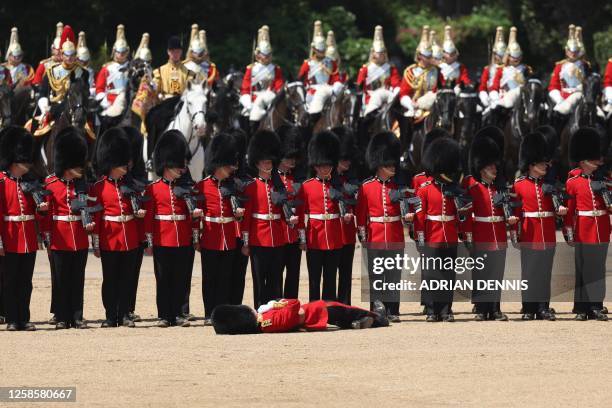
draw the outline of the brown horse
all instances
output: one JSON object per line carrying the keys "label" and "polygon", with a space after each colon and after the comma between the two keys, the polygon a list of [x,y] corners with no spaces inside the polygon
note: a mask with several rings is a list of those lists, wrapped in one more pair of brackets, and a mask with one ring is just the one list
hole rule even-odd
{"label": "brown horse", "polygon": [[306,126],[308,117],[305,105],[305,90],[302,82],[292,82],[284,85],[283,89],[278,93],[269,108],[266,114],[259,124],[259,130],[270,130],[275,131],[283,124],[296,125],[302,127]]}

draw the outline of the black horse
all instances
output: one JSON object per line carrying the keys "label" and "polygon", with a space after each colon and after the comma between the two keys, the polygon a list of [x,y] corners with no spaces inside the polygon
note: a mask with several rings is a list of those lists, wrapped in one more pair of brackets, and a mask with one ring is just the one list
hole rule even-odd
{"label": "black horse", "polygon": [[10,125],[12,121],[11,108],[11,104],[12,90],[10,86],[4,84],[0,86],[0,128],[2,128]]}
{"label": "black horse", "polygon": [[240,94],[240,88],[242,81],[242,72],[231,69],[229,74],[225,76],[215,88],[211,94],[210,109],[208,113],[207,122],[211,124],[214,128],[214,133],[240,128],[240,112],[241,110],[239,102]]}
{"label": "black horse", "polygon": [[457,105],[457,116],[455,120],[454,138],[459,142],[462,154],[462,167],[467,170],[468,162],[469,150],[471,146],[473,138],[476,132],[480,128],[481,122],[481,116],[478,107],[480,103],[477,92],[473,86],[468,86],[459,93]]}

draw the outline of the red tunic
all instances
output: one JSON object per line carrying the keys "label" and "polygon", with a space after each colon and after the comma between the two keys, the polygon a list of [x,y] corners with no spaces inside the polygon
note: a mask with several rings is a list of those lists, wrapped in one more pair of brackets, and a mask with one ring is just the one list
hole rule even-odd
{"label": "red tunic", "polygon": [[[267,333],[289,332],[300,327],[311,331],[320,330],[325,330],[327,327],[328,315],[326,302],[321,300],[301,305],[299,300],[295,299],[283,299],[278,303],[278,307],[275,307],[261,314],[260,326],[262,332]],[[301,325],[299,313],[301,308],[304,312],[304,321]]]}
{"label": "red tunic", "polygon": [[[341,222],[342,235],[343,239],[343,245],[348,245],[356,243],[356,235],[357,231],[356,227],[355,218],[354,216],[349,223]],[[350,180],[344,175],[338,175],[342,183],[346,183]],[[354,213],[354,205],[349,205],[347,209],[350,213]],[[351,198],[350,196],[346,198]]]}
{"label": "red tunic", "polygon": [[425,173],[426,172],[422,172],[415,175],[412,180],[412,187],[414,191],[415,189],[415,194],[422,185],[428,181],[433,181],[433,178]]}
{"label": "red tunic", "polygon": [[36,70],[35,73],[33,80],[31,81],[32,85],[39,85],[42,83],[47,67],[54,63],[52,59],[53,58],[46,58],[48,59],[41,60],[38,65]]}
{"label": "red tunic", "polygon": [[5,67],[0,65],[0,85],[5,85],[11,87],[12,85],[12,77],[10,72],[8,68]]}
{"label": "red tunic", "polygon": [[[555,90],[559,90],[563,99],[566,99],[571,93],[564,91],[565,86],[566,88],[565,82],[561,77],[561,71],[564,64],[567,60],[561,60],[555,64],[555,67],[551,76],[548,88],[549,91]],[[587,63],[584,64],[587,65]]]}
{"label": "red tunic", "polygon": [[38,247],[36,228],[36,222],[34,219],[21,221],[15,220],[5,220],[4,217],[27,216],[36,216],[36,207],[33,198],[29,195],[24,194],[19,184],[19,180],[9,175],[3,171],[0,175],[0,231],[5,251],[13,253],[29,253],[37,251]]}
{"label": "red tunic", "polygon": [[[288,225],[284,217],[282,217],[281,222],[283,226],[283,231],[285,232],[287,239],[287,243],[294,243],[298,241],[298,233],[299,225],[292,228]],[[294,189],[293,182],[294,184],[294,175],[287,173],[283,173],[279,171],[279,175],[286,189],[289,196],[293,196],[297,193]]]}
{"label": "red tunic", "polygon": [[[414,225],[417,236],[422,232],[426,243],[439,244],[439,243],[456,244],[458,241],[458,223],[456,207],[452,198],[443,196],[440,183],[434,182],[425,182],[417,192],[417,196],[421,199],[421,208],[416,212]],[[445,220],[439,217],[449,217]]]}
{"label": "red tunic", "polygon": [[[313,85],[317,85],[317,83],[308,77],[309,70],[310,66],[309,64],[309,60],[304,60],[304,61],[300,68],[298,75],[298,79],[302,80],[308,88],[308,92],[312,94],[315,92],[315,88],[311,88],[309,87]],[[333,61],[330,75],[327,84],[332,85],[336,82],[340,81],[340,79],[337,62]]]}
{"label": "red tunic", "polygon": [[[556,226],[554,212],[554,208],[551,196],[542,192],[542,179],[537,180],[530,177],[523,176],[518,178],[514,183],[513,189],[516,196],[516,201],[522,201],[522,207],[515,208],[515,215],[520,218],[519,227],[519,239],[522,246],[528,245],[529,248],[536,249],[554,248],[556,241]],[[545,213],[537,217],[529,216],[524,215],[537,215],[533,213]]]}
{"label": "red tunic", "polygon": [[612,58],[610,58],[607,63],[604,75],[603,88],[612,87]]}
{"label": "red tunic", "polygon": [[50,250],[75,251],[89,248],[88,234],[84,228],[80,219],[71,221],[54,219],[55,217],[80,216],[80,213],[73,213],[70,208],[70,203],[78,196],[75,192],[75,185],[74,181],[64,180],[55,176],[47,177],[45,188],[52,193],[47,196],[49,207],[44,225],[43,231],[50,234]]}
{"label": "red tunic", "polygon": [[[417,92],[420,92],[419,97],[423,95],[423,93],[428,91],[437,92],[438,84],[442,84],[442,76],[438,69],[433,67],[431,69],[437,70],[436,78],[435,83],[429,84],[423,84],[419,90],[413,86],[415,81],[416,81],[418,84],[419,80],[414,80],[416,75],[412,72],[417,68],[423,68],[416,64],[415,64],[410,66],[405,69],[401,80],[400,87],[399,97],[408,96],[413,98]],[[424,75],[429,75],[427,74],[421,74]]]}
{"label": "red tunic", "polygon": [[253,183],[249,184],[245,191],[245,195],[247,199],[245,206],[245,213],[242,222],[241,228],[243,232],[243,237],[248,234],[248,239],[249,245],[267,247],[281,247],[287,243],[287,237],[282,224],[281,219],[283,216],[281,207],[275,204],[271,201],[271,197],[274,187],[271,179],[267,180],[257,177]]}
{"label": "red tunic", "polygon": [[[197,222],[192,221],[185,201],[176,197],[172,190],[174,184],[169,182],[162,178],[155,181],[148,185],[145,192],[145,196],[151,198],[143,203],[146,213],[144,220],[144,226],[145,234],[152,238],[153,246],[172,247],[182,247],[192,245],[192,228],[197,229]],[[159,219],[156,217],[170,217],[174,215],[181,219]]]}
{"label": "red tunic", "polygon": [[[255,87],[251,85],[252,77],[252,65],[248,65],[246,69],[241,87],[241,95],[247,94],[251,94],[253,96],[253,100],[255,100],[256,96],[255,92],[259,91]],[[273,80],[272,80],[268,89],[269,89],[275,92],[279,92],[284,84],[284,81],[281,68],[277,65],[275,65],[275,75]]]}
{"label": "red tunic", "polygon": [[[373,90],[372,86],[365,83],[368,75],[368,68],[367,64],[361,67],[358,73],[358,77],[356,82],[357,86],[361,87],[365,95],[365,102],[368,103],[369,101],[369,92]],[[384,85],[385,88],[392,88],[399,87],[401,82],[401,78],[396,67],[390,64],[390,75],[385,78]]]}
{"label": "red tunic", "polygon": [[[505,222],[503,218],[503,210],[499,207],[493,205],[493,198],[497,191],[494,185],[491,185],[480,182],[472,176],[467,176],[464,180],[464,186],[473,200],[472,209],[467,216],[466,221],[462,223],[461,227],[463,231],[472,233],[473,242],[481,249],[492,250],[503,249],[507,247],[507,238]],[[498,220],[490,219],[496,216]]]}
{"label": "red tunic", "polygon": [[[397,184],[393,181],[389,180],[383,181],[377,177],[372,177],[364,182],[360,188],[358,194],[356,213],[356,219],[358,228],[367,228],[367,242],[374,243],[395,244],[404,242],[403,225],[401,219],[400,205],[391,201],[389,191],[398,188]],[[377,217],[373,222],[372,217]],[[388,222],[384,222],[386,216]]]}
{"label": "red tunic", "polygon": [[200,247],[209,250],[217,250],[221,251],[232,250],[236,247],[236,224],[232,209],[230,197],[223,197],[220,189],[221,184],[215,177],[209,176],[197,183],[196,189],[204,196],[203,201],[200,201],[199,206],[203,211],[203,215],[200,232]]}
{"label": "red tunic", "polygon": [[[344,245],[343,240],[338,203],[330,198],[330,181],[325,181],[316,177],[306,180],[303,184],[297,195],[297,199],[303,203],[299,211],[300,215],[300,225],[304,224],[305,216],[308,216],[308,221],[306,229],[306,242],[309,249],[329,250],[338,249]],[[314,219],[319,217],[324,219]]]}
{"label": "red tunic", "polygon": [[[463,63],[459,63],[459,72],[460,70],[459,76],[452,85],[460,85],[464,87],[469,86],[473,83],[469,77],[467,68]],[[446,86],[446,80],[443,75],[440,75],[439,80],[440,78],[440,83],[442,86]]]}
{"label": "red tunic", "polygon": [[[100,249],[106,251],[128,251],[137,248],[141,240],[140,229],[138,225],[139,221],[135,218],[130,199],[121,193],[120,188],[124,183],[121,180],[117,181],[105,176],[93,185],[91,192],[91,196],[97,198],[96,202],[103,206],[103,210],[93,214],[93,218],[95,222],[94,234],[99,236]],[[128,216],[133,219],[123,222],[114,221],[104,218],[110,217]]]}
{"label": "red tunic", "polygon": [[102,66],[96,77],[95,84],[95,89],[96,94],[105,93],[107,100],[111,105],[117,97],[117,93],[111,92],[115,89],[113,83],[108,84],[108,78],[110,74],[107,65],[112,63],[119,64],[112,61]]}
{"label": "red tunic", "polygon": [[493,79],[497,73],[504,66],[500,65],[496,65],[495,72],[491,73],[491,65],[488,65],[483,69],[480,81],[478,91],[480,92],[482,91],[489,92],[493,90]]}
{"label": "red tunic", "polygon": [[[590,243],[605,243],[610,241],[610,216],[602,197],[592,191],[590,183],[593,179],[588,175],[582,173],[566,180],[566,192],[571,196],[568,200],[568,212],[565,218],[565,230],[572,229],[575,242]],[[602,215],[580,215],[580,211],[596,211]]]}

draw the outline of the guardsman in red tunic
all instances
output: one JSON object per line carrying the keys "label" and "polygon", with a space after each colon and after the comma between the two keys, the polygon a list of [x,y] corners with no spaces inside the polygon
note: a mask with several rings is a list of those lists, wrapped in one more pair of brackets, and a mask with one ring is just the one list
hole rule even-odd
{"label": "guardsman in red tunic", "polygon": [[[248,165],[258,173],[254,182],[248,185],[245,192],[245,211],[241,228],[243,243],[242,253],[251,257],[251,268],[253,279],[254,303],[257,307],[273,299],[281,298],[282,292],[283,249],[287,241],[284,225],[281,220],[284,216],[283,207],[284,203],[281,196],[286,193],[283,185],[275,185],[273,175],[276,170],[280,157],[280,142],[278,137],[274,132],[266,131],[258,131],[252,137],[247,151]],[[295,215],[290,215],[287,222],[292,225],[297,224],[299,218]]]}
{"label": "guardsman in red tunic", "polygon": [[83,178],[87,154],[86,136],[80,129],[69,127],[59,133],[55,141],[54,166],[55,177],[47,177],[45,189],[50,192],[48,196],[49,210],[42,229],[49,244],[54,270],[56,296],[55,303],[56,329],[77,328],[88,328],[83,318],[83,299],[85,272],[89,246],[88,232],[93,231],[95,225],[92,220],[83,219],[83,214],[90,214],[86,209],[93,201],[89,195],[87,184]]}
{"label": "guardsman in red tunic", "polygon": [[460,149],[458,143],[452,139],[446,138],[438,138],[432,142],[424,154],[423,161],[423,169],[433,177],[433,181],[428,181],[419,188],[417,195],[421,201],[421,208],[416,211],[414,225],[417,244],[422,250],[425,263],[429,258],[428,267],[422,268],[423,292],[422,297],[426,307],[427,321],[432,322],[440,321],[453,322],[454,318],[452,311],[453,289],[428,290],[433,281],[453,283],[455,279],[455,270],[446,268],[434,260],[439,259],[456,258],[457,254],[458,232],[458,214],[454,199],[449,193],[453,192],[453,187],[458,182],[460,170]]}
{"label": "guardsman in red tunic", "polygon": [[[438,138],[445,137],[450,137],[450,134],[445,130],[441,128],[435,128],[428,132],[425,136],[421,150],[421,157],[431,143]],[[421,185],[428,181],[432,181],[434,179],[424,171],[421,171],[413,176],[412,181],[412,187],[415,195]]]}
{"label": "guardsman in red tunic", "polygon": [[125,94],[126,88],[128,84],[128,73],[129,55],[130,49],[125,37],[125,26],[121,24],[117,26],[116,39],[112,49],[112,60],[103,65],[97,76],[95,86],[96,90],[95,99],[100,102],[100,106],[105,110],[101,115],[108,116],[117,116],[108,109],[115,101],[120,94]]}
{"label": "guardsman in red tunic", "polygon": [[502,26],[497,26],[494,43],[491,52],[491,63],[483,69],[478,90],[481,103],[486,109],[490,104],[490,99],[489,94],[493,89],[493,81],[496,75],[497,71],[503,68],[503,59],[506,52],[506,44],[504,40],[504,31]]}
{"label": "guardsman in red tunic", "polygon": [[342,329],[362,329],[380,327],[387,327],[389,323],[384,305],[380,301],[376,301],[374,310],[370,311],[338,302],[320,300],[304,304],[296,299],[281,299],[272,301],[260,306],[257,310],[245,305],[223,305],[216,308],[213,314],[212,322],[216,333],[222,335],[289,332],[297,330],[312,331],[326,330],[328,324],[336,326]]}
{"label": "guardsman in red tunic", "polygon": [[327,34],[325,56],[335,62],[337,69],[338,76],[338,80],[343,84],[347,83],[348,75],[346,71],[340,69],[341,57],[336,43],[335,36],[334,32],[330,30]]}
{"label": "guardsman in red tunic", "polygon": [[[301,128],[294,126],[283,126],[277,130],[281,143],[281,159],[277,170],[279,178],[287,192],[288,198],[294,200],[299,188],[299,183],[296,183],[294,171],[301,162],[305,145],[303,141],[303,136]],[[281,220],[287,239],[283,252],[283,266],[286,272],[283,289],[283,297],[288,298],[298,298],[300,269],[302,249],[305,243],[305,237],[303,228],[299,232],[297,226],[289,225],[283,216]]]}
{"label": "guardsman in red tunic", "polygon": [[575,247],[576,285],[575,290],[574,309],[577,314],[576,319],[581,321],[589,319],[607,320],[607,316],[602,312],[605,293],[605,282],[606,260],[610,238],[610,212],[612,208],[602,196],[607,188],[608,179],[594,174],[603,163],[600,147],[600,138],[598,132],[591,128],[581,128],[572,137],[570,141],[570,160],[578,164],[582,172],[568,179],[566,183],[566,191],[570,197],[568,201],[568,210],[565,220],[564,234],[568,243]]}
{"label": "guardsman in red tunic", "polygon": [[[359,184],[352,175],[351,169],[352,161],[355,160],[358,154],[358,150],[353,132],[348,127],[338,127],[331,130],[339,137],[340,145],[340,151],[338,164],[336,171],[340,184],[341,191],[348,202],[354,201],[345,205],[347,213],[354,213],[356,202],[354,202],[356,195],[353,191]],[[341,223],[343,245],[340,251],[340,258],[338,270],[338,283],[337,298],[339,302],[349,305],[351,304],[351,296],[353,264],[357,232],[355,218],[353,217],[350,221]]]}
{"label": "guardsman in red tunic", "polygon": [[19,43],[18,34],[18,29],[14,26],[11,31],[11,35],[8,49],[6,55],[6,63],[1,65],[9,70],[13,84],[20,87],[29,86],[34,78],[34,70],[29,64],[23,63],[23,51]]}
{"label": "guardsman in red tunic", "polygon": [[[377,290],[374,280],[382,279],[383,275],[376,275],[374,269],[374,259],[382,257],[393,257],[403,254],[404,248],[404,234],[400,206],[399,202],[392,202],[390,194],[391,190],[399,189],[394,177],[399,166],[400,146],[399,140],[392,132],[382,132],[377,134],[370,140],[366,152],[366,161],[370,171],[374,176],[364,181],[358,192],[356,211],[356,220],[359,238],[367,250],[368,270],[370,281],[370,308],[374,307],[373,301],[379,299],[384,301],[391,322],[400,322],[399,315],[399,292]],[[401,269],[394,268],[384,271],[384,281],[389,282],[399,282],[401,275]]]}
{"label": "guardsman in red tunic", "polygon": [[604,90],[604,100],[605,104],[603,109],[608,113],[612,112],[612,57],[607,62],[605,71],[604,76],[603,86]]}
{"label": "guardsman in red tunic", "polygon": [[36,330],[34,324],[30,322],[30,301],[32,290],[32,279],[36,255],[38,249],[36,220],[36,211],[47,211],[48,205],[43,202],[37,206],[31,194],[24,191],[24,177],[28,172],[31,166],[33,158],[33,138],[25,129],[15,126],[7,126],[0,133],[0,201],[0,254],[3,258],[2,271],[3,310],[6,314],[7,331],[23,330],[30,331]]}
{"label": "guardsman in red tunic", "polygon": [[243,108],[243,115],[248,116],[253,125],[261,120],[265,115],[270,104],[274,99],[276,95],[283,87],[284,81],[281,68],[272,62],[272,49],[269,34],[269,26],[263,25],[258,32],[257,45],[255,51],[255,62],[247,66],[242,82],[240,102]]}
{"label": "guardsman in red tunic", "polygon": [[452,34],[452,27],[447,25],[444,29],[444,39],[442,47],[443,55],[443,61],[438,65],[441,76],[441,86],[447,88],[454,87],[455,93],[459,94],[462,89],[473,84],[469,77],[467,67],[458,61],[459,53],[453,41]]}
{"label": "guardsman in red tunic", "polygon": [[326,56],[326,39],[323,34],[321,21],[315,21],[314,27],[313,39],[311,43],[311,49],[310,58],[304,61],[298,73],[298,79],[302,81],[305,85],[307,90],[306,101],[308,108],[308,112],[311,116],[311,123],[316,123],[325,104],[332,96],[340,93],[343,87],[338,74],[338,69],[337,62]]}
{"label": "guardsman in red tunic", "polygon": [[144,228],[148,245],[145,251],[148,255],[153,255],[157,285],[158,327],[164,328],[173,325],[186,327],[190,325],[188,317],[184,315],[184,305],[187,298],[194,256],[194,248],[199,248],[199,237],[198,220],[202,211],[194,206],[190,208],[190,203],[195,204],[196,197],[191,195],[191,190],[180,196],[178,191],[189,188],[179,188],[178,182],[185,177],[188,152],[188,146],[181,132],[177,130],[169,130],[162,135],[154,150],[154,164],[155,172],[161,178],[149,185],[146,189]]}
{"label": "guardsman in red tunic", "polygon": [[95,223],[92,239],[94,255],[101,258],[103,275],[102,290],[102,297],[107,319],[101,324],[103,328],[122,326],[135,327],[134,323],[129,316],[131,299],[131,291],[140,242],[139,229],[136,217],[143,218],[145,213],[143,209],[134,208],[129,195],[125,193],[125,187],[129,186],[127,180],[131,158],[131,141],[123,129],[115,127],[104,132],[98,141],[96,156],[96,172],[103,177],[93,186],[90,194],[103,209],[95,213],[93,218]]}
{"label": "guardsman in red tunic", "polygon": [[35,72],[34,77],[32,81],[32,85],[38,86],[43,83],[43,79],[48,68],[49,68],[54,64],[62,62],[61,49],[61,45],[60,45],[62,33],[64,26],[62,22],[58,22],[56,26],[56,32],[55,37],[51,45],[51,56],[47,58],[40,61]]}
{"label": "guardsman in red tunic", "polygon": [[523,300],[523,320],[556,320],[555,312],[549,306],[551,291],[551,279],[556,243],[556,230],[555,213],[560,216],[566,215],[568,209],[562,205],[555,209],[551,193],[546,191],[546,175],[549,170],[551,157],[548,143],[541,133],[531,133],[524,137],[519,150],[519,166],[523,175],[515,180],[513,190],[517,201],[522,202],[521,206],[515,208],[515,213],[519,220],[517,232],[520,244],[521,256],[521,278],[527,281],[529,286],[522,294]]}
{"label": "guardsman in red tunic", "polygon": [[223,304],[230,304],[231,282],[233,265],[235,257],[236,239],[235,223],[237,218],[241,218],[244,212],[243,207],[233,208],[228,184],[233,182],[231,176],[237,168],[240,159],[232,135],[227,133],[220,133],[213,137],[206,151],[205,163],[207,176],[196,185],[196,189],[201,195],[199,206],[203,212],[200,233],[200,243],[202,274],[202,291],[205,313],[205,324],[209,325],[212,312],[216,306]]}
{"label": "guardsman in red tunic", "polygon": [[[336,300],[336,280],[343,240],[341,223],[349,223],[352,219],[352,214],[340,214],[338,198],[334,196],[334,192],[341,194],[333,185],[332,174],[338,163],[340,146],[338,137],[332,132],[324,131],[313,136],[308,146],[308,165],[316,175],[305,181],[298,193],[297,200],[301,203],[300,212],[300,228],[306,226],[306,256],[309,279],[309,300]],[[321,290],[321,275],[323,279]]]}
{"label": "guardsman in red tunic", "polygon": [[391,103],[398,94],[401,79],[398,72],[397,68],[389,62],[387,51],[384,41],[382,26],[376,26],[372,45],[370,52],[369,62],[360,68],[356,82],[357,86],[363,89],[364,101],[364,108],[363,115],[364,117],[377,110],[386,104]]}
{"label": "guardsman in red tunic", "polygon": [[507,321],[508,317],[500,310],[501,290],[478,290],[477,280],[502,282],[504,273],[507,244],[506,226],[504,216],[503,209],[494,202],[495,197],[505,189],[504,178],[498,175],[498,170],[501,166],[502,160],[502,151],[496,140],[480,131],[475,137],[470,149],[469,162],[470,175],[465,178],[462,184],[472,198],[472,210],[467,214],[466,221],[462,223],[466,241],[473,244],[473,258],[483,258],[483,268],[472,270],[472,277],[474,284],[474,289],[472,293],[472,301],[475,306],[475,320],[479,321],[490,320]]}

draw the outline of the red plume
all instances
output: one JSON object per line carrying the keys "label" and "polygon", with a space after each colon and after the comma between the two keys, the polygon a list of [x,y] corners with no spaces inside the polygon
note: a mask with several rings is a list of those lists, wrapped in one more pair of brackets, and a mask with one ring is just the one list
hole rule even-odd
{"label": "red plume", "polygon": [[60,42],[60,49],[61,49],[63,45],[67,40],[73,43],[74,44],[76,44],[75,39],[75,35],[71,27],[72,26],[66,25],[63,29]]}

